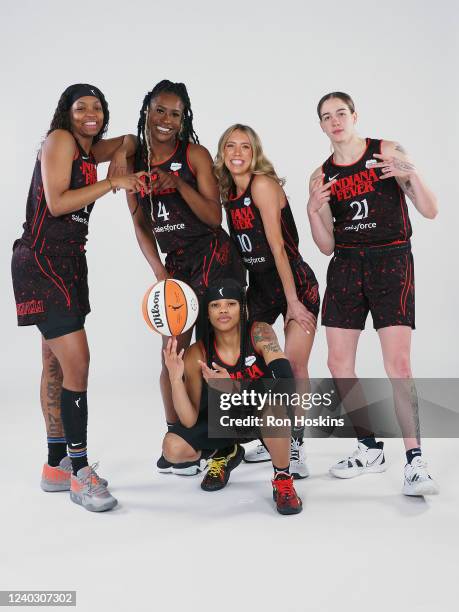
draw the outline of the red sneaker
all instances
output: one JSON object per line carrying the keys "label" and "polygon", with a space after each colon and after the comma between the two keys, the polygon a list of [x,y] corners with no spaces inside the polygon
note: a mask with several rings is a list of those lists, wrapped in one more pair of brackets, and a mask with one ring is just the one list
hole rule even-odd
{"label": "red sneaker", "polygon": [[302,502],[295,490],[293,482],[293,476],[284,472],[278,472],[272,481],[273,491],[273,498],[276,503],[278,512],[284,515],[296,514],[302,512]]}

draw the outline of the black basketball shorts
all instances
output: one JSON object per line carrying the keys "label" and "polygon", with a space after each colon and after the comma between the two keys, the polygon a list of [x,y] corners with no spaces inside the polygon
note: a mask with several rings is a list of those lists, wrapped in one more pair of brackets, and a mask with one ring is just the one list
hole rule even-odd
{"label": "black basketball shorts", "polygon": [[200,299],[207,287],[217,284],[221,279],[232,278],[245,285],[245,271],[236,248],[234,244],[224,230],[218,230],[213,237],[205,236],[186,249],[179,249],[168,254],[165,263],[165,267],[172,278],[181,280],[191,286]]}
{"label": "black basketball shorts", "polygon": [[415,330],[415,293],[413,260],[410,243],[384,247],[348,248],[336,248],[327,273],[327,285],[322,308],[322,326],[352,329],[364,329],[368,311],[372,314],[374,328],[378,330],[389,326],[408,326]]}
{"label": "black basketball shorts", "polygon": [[18,240],[13,246],[12,269],[12,279],[16,305],[18,326],[37,325],[47,340],[84,328],[85,316],[90,312],[86,256],[47,256],[31,249]]}
{"label": "black basketball shorts", "polygon": [[[249,272],[249,287],[247,293],[247,299],[250,321],[258,321],[273,324],[281,313],[284,317],[287,311],[287,304],[281,281],[276,268],[261,274],[256,274]],[[319,314],[320,306],[319,286],[316,278],[311,268],[300,258],[291,263],[292,271],[299,299],[303,304],[316,318]]]}

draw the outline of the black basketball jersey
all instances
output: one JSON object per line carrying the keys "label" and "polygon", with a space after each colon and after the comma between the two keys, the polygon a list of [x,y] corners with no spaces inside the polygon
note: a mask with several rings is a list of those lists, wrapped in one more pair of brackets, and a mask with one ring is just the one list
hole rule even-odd
{"label": "black basketball jersey", "polygon": [[227,364],[220,356],[214,339],[211,348],[210,363],[214,362],[227,370],[232,379],[243,380],[256,380],[260,378],[272,378],[272,374],[263,357],[256,349],[253,341],[252,332],[253,325],[249,327],[248,323],[245,357],[245,362],[242,366]]}
{"label": "black basketball jersey", "polygon": [[[84,253],[87,239],[89,219],[94,202],[77,211],[56,217],[52,216],[48,208],[44,192],[41,169],[41,160],[37,157],[27,200],[26,215],[26,221],[23,226],[22,241],[30,248],[40,253],[52,255],[80,255]],[[69,189],[77,189],[97,182],[97,168],[94,156],[85,152],[75,139],[75,154],[73,159]]]}
{"label": "black basketball jersey", "polygon": [[[228,225],[231,234],[239,250],[242,259],[247,269],[254,272],[262,272],[275,267],[275,260],[267,240],[260,212],[254,202],[251,189],[255,175],[252,175],[247,189],[241,195],[231,197],[226,205]],[[288,201],[281,211],[281,226],[285,249],[290,261],[297,259],[299,255],[298,246],[299,240],[296,225]]]}
{"label": "black basketball jersey", "polygon": [[408,241],[412,232],[404,193],[394,178],[381,180],[380,168],[372,168],[373,164],[380,161],[373,157],[374,153],[381,153],[381,140],[366,138],[367,146],[360,159],[350,165],[338,165],[333,160],[333,155],[326,160],[322,167],[322,171],[325,175],[324,182],[328,182],[336,177],[336,181],[331,188],[330,208],[334,219],[334,228],[335,242],[337,246],[379,246]]}
{"label": "black basketball jersey", "polygon": [[[154,189],[154,183],[158,177],[153,172],[150,176],[153,191],[150,195],[142,191],[137,194],[138,201],[147,217],[150,221],[156,238],[162,252],[167,253],[188,247],[198,238],[206,235],[213,236],[214,230],[197,217],[180,194],[176,189],[169,189],[158,191]],[[151,165],[166,172],[178,176],[194,189],[198,190],[196,177],[189,161],[189,143],[178,139],[173,153],[168,159],[158,164]],[[136,168],[141,171],[144,168]]]}

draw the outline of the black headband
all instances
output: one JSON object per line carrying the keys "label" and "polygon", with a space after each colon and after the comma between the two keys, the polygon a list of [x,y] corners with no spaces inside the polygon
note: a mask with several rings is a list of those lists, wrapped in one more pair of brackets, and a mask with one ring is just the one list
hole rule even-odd
{"label": "black headband", "polygon": [[67,105],[68,109],[73,105],[75,101],[82,97],[87,96],[93,96],[97,98],[101,101],[102,94],[100,90],[96,87],[92,85],[88,84],[79,84],[70,86],[66,92],[67,101]]}
{"label": "black headband", "polygon": [[242,289],[232,286],[225,286],[223,283],[221,287],[217,285],[213,287],[208,288],[205,295],[206,302],[208,303],[212,301],[224,299],[232,299],[236,300],[242,304]]}

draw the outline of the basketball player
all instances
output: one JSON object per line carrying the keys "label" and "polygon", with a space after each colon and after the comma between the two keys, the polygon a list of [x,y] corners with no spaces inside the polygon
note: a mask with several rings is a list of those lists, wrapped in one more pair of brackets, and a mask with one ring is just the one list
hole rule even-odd
{"label": "basketball player", "polygon": [[[165,436],[163,443],[163,455],[171,464],[185,464],[208,457],[212,449],[217,448],[210,458],[208,471],[200,485],[204,491],[216,491],[226,486],[231,472],[241,461],[244,455],[243,447],[231,440],[208,438],[208,421],[207,382],[213,379],[255,380],[259,378],[293,378],[291,366],[281,350],[271,326],[266,323],[248,323],[246,314],[244,290],[236,281],[229,279],[208,288],[203,299],[201,314],[205,319],[204,338],[188,348],[183,359],[184,348],[178,352],[177,339],[169,339],[164,352],[165,363],[168,370],[172,388],[172,396],[180,422],[173,426]],[[264,443],[269,450],[274,466],[273,493],[280,514],[295,514],[301,512],[302,504],[293,485],[293,478],[289,471],[290,446],[288,438],[265,438]]]}
{"label": "basketball player", "polygon": [[[224,277],[234,277],[243,282],[244,274],[235,247],[221,227],[221,207],[210,154],[199,142],[193,126],[193,115],[187,90],[184,84],[163,80],[147,93],[142,104],[138,126],[138,143],[135,160],[137,170],[150,169],[150,192],[141,191],[137,196],[127,196],[139,245],[158,281],[171,277],[186,281],[200,298],[208,285]],[[168,426],[177,422],[177,414],[173,405],[168,374],[162,362],[160,385]],[[189,330],[178,338],[179,350],[189,345],[193,333]],[[170,471],[171,467],[161,456],[157,465],[159,471]],[[166,256],[164,265],[160,258],[157,245]],[[197,465],[186,472],[196,473],[200,469]]]}
{"label": "basketball player", "polygon": [[[85,246],[90,216],[95,200],[114,190],[121,188],[134,192],[143,186],[138,175],[126,175],[126,159],[135,152],[135,138],[126,136],[102,141],[107,128],[109,117],[107,102],[99,88],[85,84],[76,84],[67,88],[61,95],[48,132],[37,157],[28,197],[23,236],[13,246],[12,275],[19,326],[36,325],[42,334],[43,371],[41,385],[41,399],[48,435],[48,461],[43,468],[41,486],[44,491],[70,491],[71,500],[92,511],[104,511],[114,507],[118,501],[106,490],[107,482],[99,477],[87,460],[87,385],[89,361],[89,350],[84,324],[89,307]],[[97,163],[112,160],[107,179],[97,181]]]}
{"label": "basketball player", "polygon": [[[430,476],[421,451],[416,390],[412,378],[410,359],[411,334],[415,326],[415,310],[414,273],[410,239],[412,233],[405,194],[424,217],[432,219],[437,215],[437,199],[427,187],[401,145],[395,142],[361,137],[356,132],[357,116],[352,98],[341,91],[324,95],[317,107],[321,127],[330,140],[334,153],[311,175],[308,214],[314,240],[323,254],[332,255],[327,274],[327,286],[322,309],[322,324],[326,327],[328,347],[328,365],[334,379],[356,379],[355,364],[358,341],[369,310],[380,339],[385,369],[393,385],[395,407],[404,438],[407,459],[403,492],[407,495],[434,494],[439,490]],[[351,456],[333,465],[330,471],[335,477],[348,478],[370,472],[383,472],[386,468],[382,442],[376,442],[373,435],[358,439],[358,448]]]}
{"label": "basketball player", "polygon": [[[245,125],[235,124],[228,128],[220,138],[215,164],[215,171],[219,184],[221,197],[226,210],[230,233],[239,249],[242,260],[249,273],[248,305],[250,320],[273,324],[280,314],[284,316],[285,334],[285,351],[295,377],[303,386],[308,378],[308,361],[314,339],[320,300],[317,281],[312,270],[304,261],[298,249],[298,234],[290,206],[283,189],[284,181],[278,177],[272,165],[264,154],[260,139],[253,129]],[[306,478],[309,474],[305,459],[302,431],[294,432],[291,442],[291,471],[295,478]],[[246,462],[257,462],[269,459],[268,450],[261,445],[246,457]]]}

